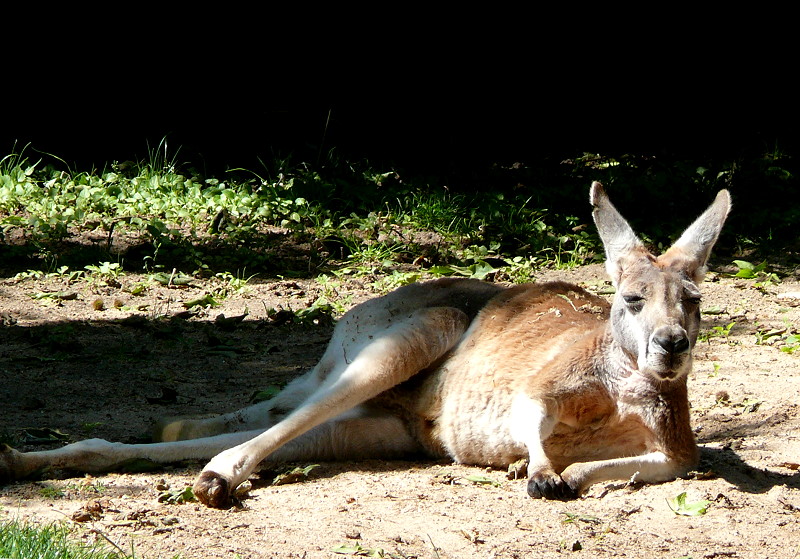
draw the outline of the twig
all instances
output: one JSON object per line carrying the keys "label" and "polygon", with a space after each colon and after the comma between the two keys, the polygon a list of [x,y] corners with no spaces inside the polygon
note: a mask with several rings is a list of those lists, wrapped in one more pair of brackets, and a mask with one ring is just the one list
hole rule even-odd
{"label": "twig", "polygon": [[440,555],[439,555],[437,546],[434,543],[430,535],[429,534],[425,534],[427,535],[432,546],[434,552],[437,558],[437,559],[441,559]]}

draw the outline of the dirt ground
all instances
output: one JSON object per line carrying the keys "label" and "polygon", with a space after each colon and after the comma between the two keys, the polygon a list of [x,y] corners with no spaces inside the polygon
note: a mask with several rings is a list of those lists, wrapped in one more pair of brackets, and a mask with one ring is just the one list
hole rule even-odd
{"label": "dirt ground", "polygon": [[[191,462],[148,473],[114,473],[96,477],[58,472],[0,488],[0,519],[70,522],[80,538],[105,540],[145,558],[324,558],[360,555],[439,559],[547,557],[714,558],[796,558],[800,552],[800,355],[780,351],[782,339],[800,325],[800,284],[794,275],[760,292],[751,283],[719,273],[704,283],[704,330],[712,335],[698,342],[690,385],[693,421],[703,456],[698,472],[686,479],[650,486],[624,482],[593,486],[585,496],[572,502],[537,501],[526,497],[524,480],[507,480],[505,472],[445,463],[381,461],[319,464],[299,483],[271,486],[272,473],[253,480],[253,488],[238,507],[213,511],[195,503],[173,504],[159,501],[159,494],[191,485],[202,464]],[[97,437],[128,442],[146,440],[149,426],[162,416],[222,413],[247,404],[256,391],[285,382],[310,367],[323,351],[331,325],[281,324],[269,318],[267,308],[302,309],[324,292],[322,285],[310,280],[251,280],[243,290],[219,299],[222,305],[187,318],[183,303],[223,285],[216,280],[195,281],[181,288],[151,287],[138,296],[129,293],[141,276],[126,274],[110,285],[53,278],[0,281],[0,434],[23,450],[48,449],[47,440],[62,433],[68,441]],[[596,289],[603,286],[603,268],[595,264],[570,271],[543,272],[537,280],[562,278]],[[366,280],[348,280],[337,286],[335,294],[350,305],[377,294]],[[687,502],[710,500],[706,515],[677,516],[667,502],[685,491]],[[240,323],[214,322],[218,314],[233,317],[249,313]]]}

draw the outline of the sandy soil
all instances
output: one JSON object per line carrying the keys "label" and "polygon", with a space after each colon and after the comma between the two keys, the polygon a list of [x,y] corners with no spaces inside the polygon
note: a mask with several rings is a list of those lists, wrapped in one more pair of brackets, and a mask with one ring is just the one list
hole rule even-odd
{"label": "sandy soil", "polygon": [[[713,334],[697,344],[695,368],[690,381],[694,423],[703,458],[697,473],[689,478],[647,487],[623,482],[594,486],[583,498],[567,503],[527,499],[524,480],[508,480],[504,472],[444,463],[376,461],[320,464],[300,483],[270,486],[274,473],[253,480],[253,488],[238,508],[212,511],[195,503],[171,504],[159,501],[159,494],[190,485],[201,464],[180,464],[158,472],[110,474],[94,477],[60,472],[0,488],[0,517],[70,522],[82,538],[107,540],[139,557],[228,558],[324,558],[359,555],[411,558],[625,557],[638,558],[718,557],[795,558],[800,552],[800,355],[779,350],[800,322],[800,282],[791,277],[760,292],[749,282],[714,273],[704,285],[704,331]],[[310,367],[323,351],[331,325],[280,324],[267,317],[268,307],[302,309],[324,292],[319,283],[303,280],[250,281],[245,289],[220,299],[221,305],[188,318],[182,303],[226,286],[218,280],[195,281],[182,288],[151,286],[138,296],[129,293],[142,277],[125,273],[116,284],[48,278],[0,281],[0,433],[24,450],[48,448],[43,440],[57,430],[68,440],[98,437],[129,442],[145,440],[150,425],[161,416],[224,412],[245,405],[257,390],[284,382]],[[596,289],[604,284],[601,266],[588,266],[571,271],[541,273],[539,280],[562,278]],[[366,280],[351,280],[338,285],[334,294],[351,305],[376,294]],[[689,502],[710,500],[705,516],[676,516],[667,502],[684,491]],[[242,322],[229,326],[215,322],[217,315],[238,316],[248,311]],[[60,291],[62,297],[30,297]]]}

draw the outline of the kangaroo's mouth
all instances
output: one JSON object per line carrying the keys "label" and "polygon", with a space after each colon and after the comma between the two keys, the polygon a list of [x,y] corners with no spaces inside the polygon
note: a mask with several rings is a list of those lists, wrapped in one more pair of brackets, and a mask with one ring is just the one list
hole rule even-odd
{"label": "kangaroo's mouth", "polygon": [[669,381],[677,379],[681,374],[680,372],[672,370],[668,370],[666,371],[661,371],[653,373],[655,377],[659,380],[665,380]]}
{"label": "kangaroo's mouth", "polygon": [[689,370],[691,366],[691,355],[689,352],[675,353],[668,353],[649,351],[652,348],[648,347],[648,351],[644,359],[644,363],[641,369],[649,374],[657,380],[662,381],[674,381],[684,376]]}
{"label": "kangaroo's mouth", "polygon": [[661,362],[649,363],[640,368],[641,372],[650,376],[658,381],[674,381],[681,378],[688,372],[687,361],[682,359],[678,362],[670,362]]}

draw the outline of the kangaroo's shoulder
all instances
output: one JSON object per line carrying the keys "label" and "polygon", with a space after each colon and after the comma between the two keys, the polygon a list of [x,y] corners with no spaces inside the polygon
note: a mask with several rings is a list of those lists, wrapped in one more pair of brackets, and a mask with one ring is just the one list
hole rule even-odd
{"label": "kangaroo's shoulder", "polygon": [[491,315],[495,320],[506,321],[530,320],[531,316],[546,313],[552,314],[556,318],[563,318],[569,321],[574,321],[576,317],[589,317],[593,320],[600,321],[608,319],[610,304],[604,299],[576,285],[562,281],[549,282],[517,285],[499,293],[489,301],[482,311],[481,315]]}

